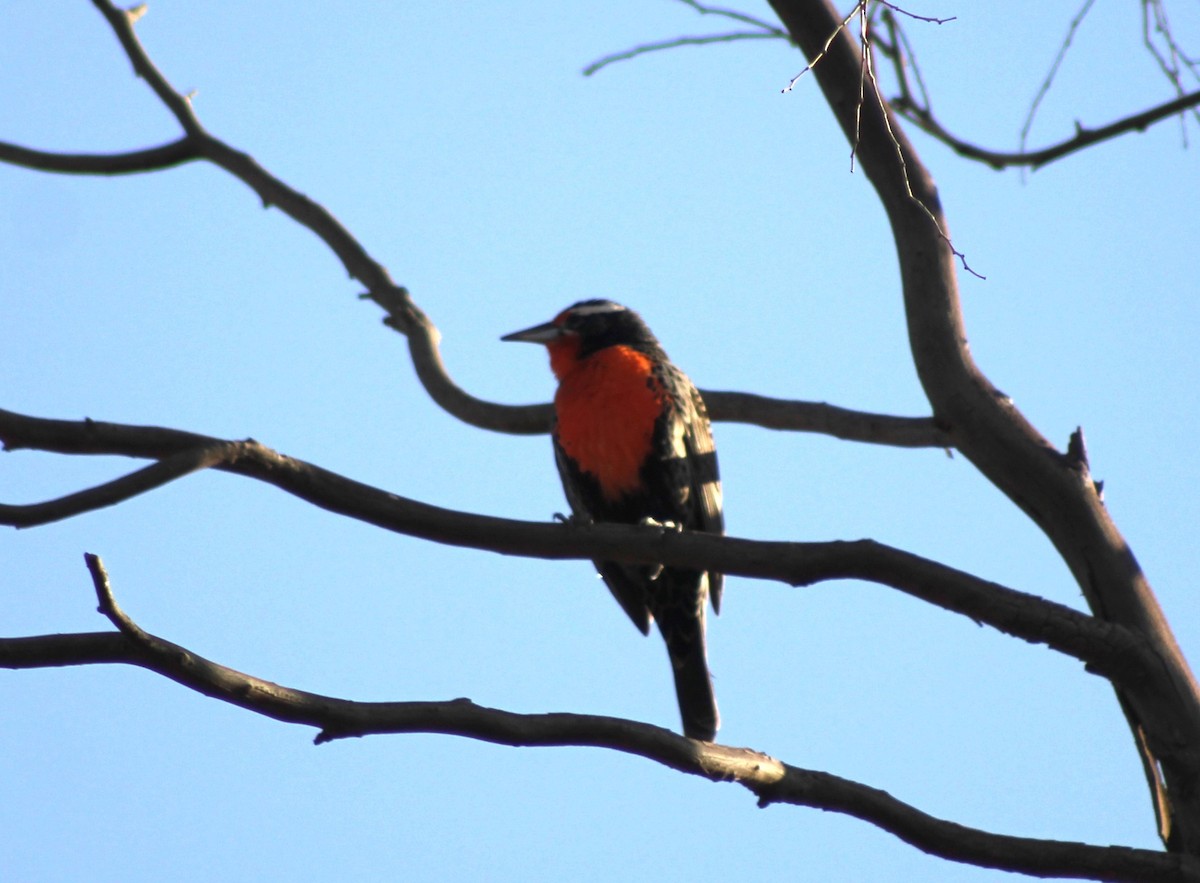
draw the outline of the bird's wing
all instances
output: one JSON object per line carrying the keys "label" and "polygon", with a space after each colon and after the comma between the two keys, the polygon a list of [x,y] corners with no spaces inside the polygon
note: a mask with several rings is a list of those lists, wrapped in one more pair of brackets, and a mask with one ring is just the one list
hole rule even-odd
{"label": "bird's wing", "polygon": [[[706,408],[700,394],[689,382],[688,410],[688,430],[683,437],[688,461],[691,465],[690,475],[691,507],[695,520],[693,529],[718,534],[724,534],[723,501],[716,452]],[[719,613],[723,586],[723,574],[709,571],[709,593],[714,611]]]}
{"label": "bird's wing", "polygon": [[[724,532],[722,496],[716,452],[706,408],[699,393],[686,375],[671,366],[664,369],[662,379],[673,400],[673,406],[666,411],[660,437],[660,454],[668,467],[663,473],[669,477],[669,487],[659,490],[671,497],[676,512],[674,520],[687,529],[719,534]],[[715,611],[719,612],[723,581],[721,573],[709,572],[709,594]]]}
{"label": "bird's wing", "polygon": [[697,519],[694,529],[713,533],[724,534],[724,526],[722,492],[715,448],[706,408],[697,390],[691,386],[690,399],[689,430],[684,437],[688,460],[692,464],[691,475],[691,484],[693,508]]}

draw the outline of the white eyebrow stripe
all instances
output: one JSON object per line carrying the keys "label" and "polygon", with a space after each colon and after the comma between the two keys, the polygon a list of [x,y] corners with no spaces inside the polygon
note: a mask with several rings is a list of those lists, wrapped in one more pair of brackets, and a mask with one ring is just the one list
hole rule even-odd
{"label": "white eyebrow stripe", "polygon": [[574,308],[569,312],[575,316],[586,316],[606,313],[610,313],[627,310],[627,307],[613,302],[605,302],[600,304],[587,305]]}

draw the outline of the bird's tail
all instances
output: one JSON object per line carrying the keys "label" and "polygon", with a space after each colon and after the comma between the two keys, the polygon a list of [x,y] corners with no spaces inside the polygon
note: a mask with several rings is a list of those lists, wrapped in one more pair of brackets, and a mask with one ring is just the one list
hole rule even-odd
{"label": "bird's tail", "polygon": [[711,676],[707,665],[705,609],[707,594],[707,576],[702,574],[697,588],[696,575],[666,570],[661,579],[685,583],[690,590],[675,594],[676,603],[658,611],[656,617],[666,644],[672,667],[684,734],[690,738],[710,742],[714,740],[720,721]]}
{"label": "bird's tail", "polygon": [[700,640],[688,648],[687,652],[679,655],[670,654],[684,734],[690,738],[710,742],[714,740],[719,726],[720,720],[711,678],[707,664],[704,640],[701,632]]}

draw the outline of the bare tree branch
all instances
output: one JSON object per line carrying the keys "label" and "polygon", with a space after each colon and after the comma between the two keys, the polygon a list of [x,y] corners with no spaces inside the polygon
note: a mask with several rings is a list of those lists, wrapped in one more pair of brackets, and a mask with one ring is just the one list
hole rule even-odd
{"label": "bare tree branch", "polygon": [[861,60],[858,44],[843,29],[840,15],[827,0],[772,0],[772,5],[812,65],[815,77],[849,142],[859,139],[858,157],[889,218],[898,254],[910,343],[917,372],[939,425],[947,428],[959,450],[1040,527],[1068,565],[1094,614],[1146,637],[1170,686],[1161,691],[1130,683],[1118,688],[1118,698],[1136,740],[1149,754],[1143,758],[1147,768],[1161,769],[1165,789],[1152,794],[1156,806],[1170,806],[1170,816],[1159,820],[1167,848],[1200,855],[1200,769],[1200,690],[1136,559],[1103,506],[1084,461],[1061,455],[989,381],[970,356],[958,292],[953,253],[941,234],[946,228],[933,179],[880,96],[868,91],[859,103]]}
{"label": "bare tree branch", "polygon": [[[1048,71],[1038,89],[1020,131],[1018,151],[993,150],[968,141],[952,133],[936,116],[907,37],[888,4],[881,17],[889,35],[886,40],[874,39],[871,44],[890,60],[900,94],[890,100],[893,111],[965,158],[984,163],[998,170],[1013,167],[1036,169],[1089,147],[1131,132],[1141,132],[1156,124],[1200,107],[1200,91],[1185,92],[1182,75],[1185,70],[1200,81],[1196,62],[1186,56],[1175,41],[1159,0],[1143,0],[1143,43],[1155,58],[1177,94],[1176,98],[1127,116],[1095,129],[1088,129],[1077,122],[1074,136],[1040,149],[1028,150],[1027,140],[1039,106],[1048,93],[1081,25],[1093,6],[1095,0],[1084,0],[1072,19]],[[917,80],[917,90],[913,89],[908,76],[910,66]],[[1157,35],[1163,40],[1166,50],[1160,51],[1153,41]]]}
{"label": "bare tree branch", "polygon": [[[7,447],[148,457],[160,462],[108,483],[45,503],[0,508],[0,521],[29,526],[112,505],[201,468],[216,468],[265,481],[325,509],[413,536],[510,554],[701,566],[733,574],[805,584],[842,577],[872,580],[1080,659],[1112,681],[1143,756],[1167,848],[1200,855],[1200,693],[1132,553],[1104,510],[1079,440],[1065,456],[1054,449],[986,379],[967,350],[948,229],[931,179],[877,89],[864,88],[869,66],[844,28],[863,3],[843,21],[827,0],[773,0],[880,196],[895,233],[914,360],[935,417],[926,420],[865,415],[810,403],[788,403],[716,392],[717,404],[764,426],[839,424],[846,436],[892,444],[955,446],[1045,531],[1070,568],[1095,614],[1094,618],[877,543],[768,543],[617,525],[561,526],[498,519],[447,510],[399,497],[275,453],[254,441],[231,442],[166,429],[40,420],[0,411],[0,436]],[[333,725],[321,724],[323,740],[372,732],[450,732],[514,744],[598,744],[660,758],[616,743],[643,725],[613,719],[512,715],[463,703],[353,703],[300,693],[236,673],[144,632],[118,609],[98,559],[88,561],[103,610],[117,627],[123,646],[93,635],[0,640],[0,660],[40,659],[47,665],[113,660],[178,672],[182,684],[283,720],[302,702],[318,703]],[[92,0],[114,30],[133,66],[178,121],[186,136],[174,144],[128,154],[72,156],[5,146],[13,162],[49,171],[113,175],[142,170],[137,164],[205,158],[249,185],[263,200],[317,233],[387,314],[386,323],[407,335],[415,368],[431,397],[452,414],[475,426],[520,434],[546,431],[548,406],[509,407],[477,399],[455,385],[440,362],[437,330],[407,294],[327,210],[267,173],[254,159],[206,133],[188,99],[173,89],[145,54],[132,27],[144,8],[125,13],[105,0]],[[793,802],[857,814],[940,856],[1031,873],[1123,879],[1196,879],[1192,858],[1144,853],[1161,864],[1144,865],[1141,852],[998,837],[927,817],[885,794],[820,773],[790,768],[757,754],[711,756],[683,738],[647,727],[645,738],[670,738],[662,752],[696,766],[668,765],[713,778],[739,778],[766,803]],[[1173,101],[1193,102],[1157,116],[1158,108],[1106,127],[1141,128],[1200,103],[1197,93]],[[703,12],[733,17],[742,15],[683,1]]]}
{"label": "bare tree branch", "polygon": [[589,76],[614,63],[634,58],[646,54],[686,46],[694,46],[750,40],[769,39],[786,39],[786,35],[781,33],[750,31],[737,31],[708,35],[683,36],[645,44],[640,44],[629,49],[604,56],[589,64],[582,71],[583,76]]}
{"label": "bare tree branch", "polygon": [[767,32],[775,34],[784,39],[790,40],[790,36],[777,25],[762,19],[734,9],[706,5],[694,0],[678,0],[683,4],[703,15],[710,15],[731,20],[752,26]]}
{"label": "bare tree branch", "polygon": [[747,393],[705,390],[702,394],[712,420],[750,424],[770,429],[813,432],[829,435],[846,440],[883,444],[899,447],[935,447],[949,449],[953,446],[950,434],[940,428],[932,418],[902,417],[849,410],[829,404],[779,399]]}
{"label": "bare tree branch", "polygon": [[1038,150],[1013,152],[993,151],[968,142],[949,132],[927,109],[919,107],[902,97],[896,100],[894,105],[896,112],[962,156],[983,162],[997,170],[1018,165],[1036,169],[1098,143],[1132,132],[1143,132],[1151,126],[1200,105],[1200,90],[1198,90],[1095,129],[1088,129],[1077,124],[1076,134],[1068,139]]}
{"label": "bare tree branch", "polygon": [[[189,100],[174,89],[149,58],[132,28],[145,9],[126,12],[103,0],[91,0],[115,32],[137,75],[144,79],[185,130],[185,137],[162,147],[116,155],[57,154],[0,143],[0,160],[46,171],[83,174],[118,174],[148,171],[198,159],[208,160],[254,189],[265,207],[275,206],[318,236],[341,261],[348,274],[368,288],[363,297],[373,300],[386,311],[385,324],[407,336],[413,367],[431,398],[447,412],[474,427],[514,434],[548,433],[552,413],[549,404],[511,406],[482,400],[465,391],[450,377],[439,352],[440,333],[403,287],[395,284],[382,264],[375,260],[327,209],[273,176],[248,155],[215,138],[203,128]],[[712,418],[760,425],[768,428],[827,433],[843,439],[905,447],[949,447],[948,437],[928,418],[906,418],[860,412],[817,403],[789,401],[733,392],[705,392]],[[682,0],[696,10],[768,29],[773,26],[745,14]]]}
{"label": "bare tree branch", "polygon": [[22,506],[0,504],[0,523],[20,528],[44,525],[114,505],[169,483],[188,474],[216,466],[236,457],[239,444],[213,440],[213,444],[203,444],[183,449],[137,471],[101,485],[43,503]]}
{"label": "bare tree branch", "polygon": [[276,720],[318,728],[317,743],[376,734],[433,733],[459,736],[515,747],[587,746],[605,748],[635,755],[713,782],[737,782],[757,796],[760,806],[782,803],[843,813],[875,825],[926,852],[955,861],[1035,875],[1121,881],[1200,881],[1200,865],[1193,858],[1145,850],[999,835],[932,817],[880,790],[821,771],[797,768],[757,751],[698,742],[648,724],[618,718],[563,713],[521,714],[479,706],[465,699],[442,702],[356,702],[288,688],[223,666],[141,629],[117,604],[106,572],[98,556],[85,556],[102,613],[118,628],[118,632],[0,639],[0,667],[15,669],[74,664],[123,663],[141,666],[202,694]]}
{"label": "bare tree branch", "polygon": [[[850,167],[852,172],[859,143],[861,110],[864,105],[868,81],[875,101],[885,103],[875,73],[872,48],[874,38],[870,34],[870,23],[872,19],[870,0],[858,0],[852,10],[834,27],[818,51],[811,55],[807,64],[782,90],[784,94],[791,92],[802,76],[814,68],[825,56],[836,39],[842,36],[850,21],[857,16],[859,23],[859,51],[858,95],[853,104],[853,128],[848,134],[851,147]],[[954,256],[960,260],[964,270],[980,279],[987,278],[971,268],[964,253],[956,248],[941,219],[914,191],[907,180],[904,153],[898,141],[892,136],[908,196],[935,226],[939,234]],[[914,15],[890,3],[882,3],[886,11],[898,12],[925,21],[941,24],[955,19],[938,19]],[[896,60],[900,57],[893,46],[888,49]],[[890,122],[885,116],[884,122],[890,136]],[[906,81],[902,73],[900,79],[903,85]],[[901,60],[897,66],[902,70],[903,64]]]}
{"label": "bare tree branch", "polygon": [[36,150],[5,142],[0,142],[0,162],[42,171],[63,174],[118,175],[158,171],[201,159],[188,138],[182,138],[176,141],[153,148],[116,154],[68,154]]}
{"label": "bare tree branch", "polygon": [[569,525],[517,521],[444,509],[365,485],[302,461],[279,454],[252,440],[233,442],[168,429],[104,423],[45,420],[0,410],[0,436],[7,450],[32,449],[71,454],[102,454],[161,459],[161,463],[92,489],[41,504],[0,506],[0,523],[26,527],[68,517],[111,504],[201,468],[214,468],[262,481],[321,508],[395,532],[445,544],[547,559],[591,559],[701,567],[729,574],[806,585],[834,579],[861,579],[886,585],[1024,640],[1040,643],[1085,662],[1096,673],[1146,689],[1159,679],[1156,663],[1134,633],[1038,597],[998,585],[950,567],[871,541],[816,543],[762,542],[659,528],[613,524]]}
{"label": "bare tree branch", "polygon": [[591,76],[610,64],[653,52],[685,46],[759,39],[790,39],[787,33],[776,25],[739,11],[726,8],[709,6],[694,0],[678,0],[701,15],[710,15],[751,26],[753,30],[727,32],[709,35],[677,37],[636,46],[630,49],[604,56],[585,67],[582,72],[584,76]]}

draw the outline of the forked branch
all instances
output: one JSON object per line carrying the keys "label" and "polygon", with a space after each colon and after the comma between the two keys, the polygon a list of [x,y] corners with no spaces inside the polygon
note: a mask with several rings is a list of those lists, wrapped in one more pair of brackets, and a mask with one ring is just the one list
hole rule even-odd
{"label": "forked branch", "polygon": [[[367,288],[365,296],[386,310],[385,323],[407,337],[414,369],[429,395],[440,407],[470,425],[489,430],[517,434],[540,434],[550,429],[549,405],[512,406],[490,402],[471,395],[454,382],[440,357],[438,329],[402,287],[393,282],[388,272],[327,209],[272,175],[247,154],[223,142],[205,130],[187,97],[175,90],[145,52],[133,27],[145,8],[125,12],[106,0],[91,0],[115,32],[134,69],[172,113],[185,133],[180,139],[162,147],[120,154],[62,154],[0,143],[0,160],[49,172],[109,175],[155,171],[201,158],[213,163],[254,190],[266,207],[274,206],[318,236],[340,260],[347,273]],[[712,419],[751,423],[775,429],[829,433],[843,439],[906,447],[952,447],[950,437],[929,418],[909,418],[859,412],[818,403],[781,400],[733,392],[707,393]],[[701,12],[729,18],[757,27],[771,28],[766,23],[733,11],[687,3]]]}
{"label": "forked branch", "polygon": [[[1074,135],[1040,149],[1028,149],[1028,138],[1041,103],[1049,92],[1081,26],[1094,5],[1094,0],[1084,0],[1071,20],[1057,52],[1034,96],[1019,133],[1019,145],[1017,151],[1004,151],[987,148],[955,135],[934,113],[928,90],[922,80],[915,54],[902,26],[888,6],[880,17],[889,37],[872,41],[874,49],[889,61],[899,92],[890,102],[896,113],[965,158],[984,163],[997,170],[1013,167],[1036,169],[1095,145],[1132,132],[1142,132],[1162,121],[1184,115],[1200,106],[1200,90],[1187,91],[1184,87],[1184,74],[1190,74],[1193,80],[1200,80],[1200,66],[1184,54],[1172,32],[1161,0],[1143,0],[1143,42],[1176,92],[1176,98],[1128,115],[1100,127],[1090,128],[1076,122]],[[916,82],[910,81],[910,70]]]}
{"label": "forked branch", "polygon": [[1200,854],[1200,725],[1200,690],[1133,554],[1105,509],[1084,462],[1060,454],[989,380],[971,357],[951,250],[945,237],[946,224],[933,180],[879,92],[861,89],[863,62],[859,44],[840,26],[841,16],[827,0],[771,0],[774,8],[808,59],[822,58],[812,71],[847,139],[856,146],[860,165],[874,187],[889,218],[898,257],[911,350],[917,372],[936,418],[951,431],[958,449],[1046,534],[1066,563],[1096,616],[1129,629],[1147,639],[1170,686],[1162,690],[1128,682],[1118,686],[1118,699],[1143,754],[1154,807],[1166,809],[1159,818],[1161,836],[1169,849]]}
{"label": "forked branch", "polygon": [[103,454],[157,459],[158,463],[102,485],[50,501],[28,505],[0,504],[0,523],[26,527],[67,518],[127,499],[203,468],[214,468],[267,483],[321,508],[395,532],[445,544],[546,559],[616,560],[637,563],[701,567],[729,574],[803,585],[838,579],[860,579],[882,584],[1025,640],[1040,643],[1085,662],[1091,670],[1120,682],[1128,680],[1145,688],[1157,678],[1153,661],[1133,633],[1042,598],[1010,589],[927,559],[871,541],[816,543],[763,542],[657,528],[613,524],[569,525],[518,521],[444,509],[371,487],[308,463],[279,454],[254,441],[227,441],[175,430],[87,421],[44,420],[0,410],[0,438],[8,450],[31,449],[68,454]]}

